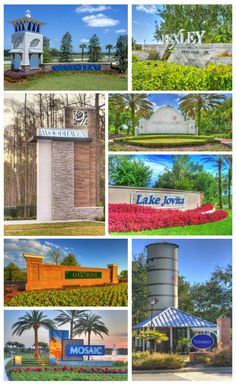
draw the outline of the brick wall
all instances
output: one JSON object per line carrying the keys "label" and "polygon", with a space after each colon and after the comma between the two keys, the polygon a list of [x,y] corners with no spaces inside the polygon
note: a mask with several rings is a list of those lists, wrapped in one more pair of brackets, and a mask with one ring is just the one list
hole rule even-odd
{"label": "brick wall", "polygon": [[[107,268],[85,267],[69,266],[53,265],[43,264],[44,257],[31,254],[23,254],[26,260],[27,270],[27,277],[26,290],[56,289],[62,289],[63,287],[76,286],[85,286],[102,285],[107,283],[111,283],[115,284],[118,283],[118,265],[114,264],[110,264]],[[81,278],[65,279],[65,272],[69,271],[78,272],[101,272],[101,278]]]}

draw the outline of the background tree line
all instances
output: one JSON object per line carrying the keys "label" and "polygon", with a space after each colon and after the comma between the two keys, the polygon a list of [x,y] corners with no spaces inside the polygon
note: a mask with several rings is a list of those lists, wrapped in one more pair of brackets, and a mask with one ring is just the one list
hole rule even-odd
{"label": "background tree line", "polygon": [[[226,98],[224,94],[202,94],[188,94],[180,97],[179,104],[179,109],[186,119],[195,119],[199,135],[208,135],[221,134],[230,137],[232,136],[232,97]],[[149,94],[113,94],[109,96],[109,133],[113,135],[135,135],[135,127],[137,127],[141,118],[149,119],[153,113],[155,108],[148,98]]]}
{"label": "background tree line", "polygon": [[[115,45],[107,44],[105,48],[107,52],[106,53],[102,52],[102,49],[100,40],[96,34],[93,34],[88,43],[83,43],[79,44],[81,61],[83,62],[85,53],[88,61],[93,63],[98,62],[106,55],[108,56],[108,61],[110,61],[112,57],[119,61],[119,68],[120,72],[124,72],[127,70],[128,50],[128,39],[127,35],[122,35],[118,36],[117,40]],[[75,55],[78,55],[78,53],[73,53],[72,37],[70,33],[66,32],[61,39],[60,50],[50,48],[50,39],[46,37],[43,38],[44,63],[50,63],[53,58],[57,58],[61,62],[72,62]],[[113,55],[110,54],[113,49]]]}
{"label": "background tree line", "polygon": [[95,107],[98,114],[98,144],[97,151],[99,156],[98,169],[98,174],[97,185],[100,185],[100,194],[97,194],[97,204],[103,204],[104,200],[104,148],[105,126],[104,95],[100,94],[80,94],[26,94],[22,97],[5,96],[5,113],[6,119],[4,137],[4,195],[5,199],[4,203],[6,218],[11,217],[11,211],[5,209],[10,208],[18,208],[14,216],[27,218],[35,215],[36,199],[36,175],[37,171],[36,160],[36,143],[29,143],[30,138],[36,135],[38,127],[57,128],[64,128],[64,107],[68,106],[89,107]]}
{"label": "background tree line", "polygon": [[203,37],[203,43],[228,43],[232,42],[232,5],[228,4],[203,4],[199,5],[193,4],[184,5],[177,4],[173,5],[162,5],[162,7],[157,10],[157,16],[161,18],[161,23],[156,23],[154,37],[156,40],[160,40],[162,34],[177,33],[180,29],[184,29],[186,31],[206,31]]}
{"label": "background tree line", "polygon": [[[183,276],[179,276],[178,281],[178,291],[179,309],[202,318],[211,322],[215,322],[218,317],[222,317],[224,316],[232,318],[232,265],[223,266],[216,266],[209,279],[202,283],[197,282],[192,284]],[[147,266],[146,251],[133,256],[132,271],[132,303],[133,325],[143,320],[148,317],[147,310]]]}

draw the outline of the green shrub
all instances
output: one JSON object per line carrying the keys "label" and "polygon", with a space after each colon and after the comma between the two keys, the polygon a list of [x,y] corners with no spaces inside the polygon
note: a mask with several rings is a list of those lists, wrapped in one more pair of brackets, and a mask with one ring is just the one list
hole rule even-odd
{"label": "green shrub", "polygon": [[136,54],[132,54],[132,60],[133,64],[134,62],[138,62],[138,56]]}
{"label": "green shrub", "polygon": [[183,367],[184,365],[184,357],[180,356],[176,354],[171,354],[157,353],[151,354],[147,352],[145,352],[145,356],[139,355],[141,356],[137,356],[137,352],[133,354],[133,369],[139,370],[160,369],[178,369]]}
{"label": "green shrub", "polygon": [[133,90],[213,90],[232,90],[232,67],[229,65],[222,65],[210,64],[204,68],[199,68],[191,66],[186,66],[173,63],[158,61],[153,61],[147,65],[147,61],[133,62]]}
{"label": "green shrub", "polygon": [[156,52],[150,52],[148,56],[148,60],[157,60],[158,58],[158,53]]}
{"label": "green shrub", "polygon": [[220,352],[215,354],[213,357],[212,362],[212,366],[227,367],[232,367],[232,351],[230,350],[224,350]]}
{"label": "green shrub", "polygon": [[116,143],[122,143],[129,144],[135,146],[154,148],[172,147],[179,146],[193,146],[202,145],[208,143],[216,143],[215,139],[211,136],[205,136],[183,135],[141,135],[137,136],[118,138],[113,141]]}
{"label": "green shrub", "polygon": [[203,354],[199,354],[195,355],[195,362],[200,363],[209,364],[211,362],[211,358]]}

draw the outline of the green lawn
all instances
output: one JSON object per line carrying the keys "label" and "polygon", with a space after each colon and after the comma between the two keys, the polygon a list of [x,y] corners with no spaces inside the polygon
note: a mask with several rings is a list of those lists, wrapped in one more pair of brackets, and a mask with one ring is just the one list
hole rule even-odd
{"label": "green lawn", "polygon": [[98,236],[105,235],[105,224],[101,222],[90,222],[85,221],[81,222],[62,222],[50,223],[36,224],[32,224],[4,225],[4,235],[7,236],[45,236],[82,236]]}
{"label": "green lawn", "polygon": [[128,302],[127,283],[121,283],[114,286],[105,286],[89,288],[84,287],[76,289],[56,290],[45,290],[29,292],[24,292],[16,295],[6,302],[4,306],[127,306]]}
{"label": "green lawn", "polygon": [[157,235],[175,235],[179,236],[206,235],[216,235],[221,236],[232,235],[232,211],[228,211],[228,218],[223,220],[202,225],[194,225],[190,226],[178,227],[165,228],[154,230],[147,230],[139,232],[129,232],[123,233],[119,232],[113,232],[109,235],[139,235],[145,236],[150,235],[156,236]]}
{"label": "green lawn", "polygon": [[127,77],[124,75],[111,73],[97,72],[89,72],[84,73],[80,72],[73,72],[70,71],[66,72],[57,72],[46,74],[39,75],[21,81],[15,82],[11,82],[5,81],[5,90],[52,90],[50,91],[59,90],[91,90],[95,91],[118,90],[127,90]]}

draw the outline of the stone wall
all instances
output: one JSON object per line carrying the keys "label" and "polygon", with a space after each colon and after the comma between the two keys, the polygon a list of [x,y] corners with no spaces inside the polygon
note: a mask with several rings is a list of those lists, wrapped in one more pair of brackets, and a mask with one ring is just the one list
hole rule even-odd
{"label": "stone wall", "polygon": [[[151,197],[160,198],[160,204],[145,204],[148,206],[155,208],[168,208],[185,210],[190,209],[194,209],[201,206],[203,202],[203,196],[204,196],[202,192],[193,192],[181,190],[159,189],[145,188],[141,188],[118,186],[109,186],[109,203],[118,203],[137,204],[137,195],[142,195],[142,197]],[[176,204],[160,205],[165,201],[165,197],[172,198],[178,198],[179,202],[183,202],[184,203]],[[181,200],[184,199],[184,202]]]}
{"label": "stone wall", "polygon": [[185,119],[181,112],[173,107],[168,106],[164,106],[156,109],[150,119],[139,119],[139,127],[135,131],[135,135],[146,134],[188,134],[197,135],[199,130],[195,126],[195,121],[192,119]]}
{"label": "stone wall", "polygon": [[[62,289],[63,287],[76,286],[89,286],[102,285],[111,283],[114,284],[118,283],[118,265],[114,264],[111,264],[106,268],[86,267],[70,266],[53,265],[43,264],[44,256],[37,256],[33,254],[23,254],[26,260],[27,272],[27,277],[26,290],[57,289]],[[82,272],[101,273],[101,278],[74,278],[66,279],[65,272]]]}

